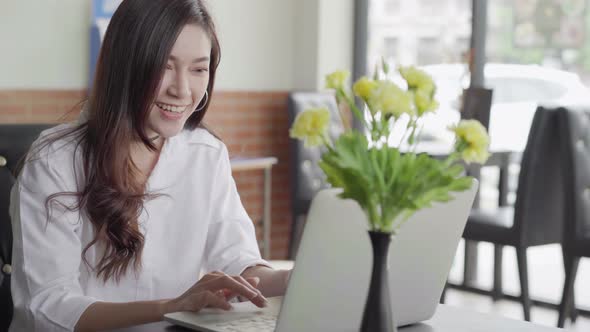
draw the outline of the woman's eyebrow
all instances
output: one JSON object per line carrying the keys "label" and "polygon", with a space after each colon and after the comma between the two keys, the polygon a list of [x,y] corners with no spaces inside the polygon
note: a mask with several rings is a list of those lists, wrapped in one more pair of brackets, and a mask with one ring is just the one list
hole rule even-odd
{"label": "woman's eyebrow", "polygon": [[[202,57],[196,58],[192,60],[192,63],[205,62],[210,60],[209,56],[204,56]],[[178,59],[173,55],[171,55],[170,54],[169,59],[174,61]]]}

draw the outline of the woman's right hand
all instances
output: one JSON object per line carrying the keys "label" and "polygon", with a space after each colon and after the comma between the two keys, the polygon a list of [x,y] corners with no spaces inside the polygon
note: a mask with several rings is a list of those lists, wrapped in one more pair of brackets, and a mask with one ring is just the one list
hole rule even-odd
{"label": "woman's right hand", "polygon": [[206,307],[218,308],[226,310],[232,309],[228,301],[236,296],[240,296],[249,300],[258,307],[265,307],[267,304],[267,300],[257,288],[258,282],[258,278],[249,278],[245,279],[240,276],[230,276],[221,272],[213,272],[205,275],[194,285],[179,297],[165,302],[165,313],[183,311],[189,311],[196,312]]}

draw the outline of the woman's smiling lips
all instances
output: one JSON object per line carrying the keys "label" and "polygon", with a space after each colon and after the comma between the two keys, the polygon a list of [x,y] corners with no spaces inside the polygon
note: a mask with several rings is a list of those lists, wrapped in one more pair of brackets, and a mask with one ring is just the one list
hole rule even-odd
{"label": "woman's smiling lips", "polygon": [[173,120],[177,120],[181,118],[189,105],[182,106],[178,106],[156,102],[155,104],[158,108],[160,112],[161,115],[166,119]]}
{"label": "woman's smiling lips", "polygon": [[189,105],[179,106],[157,102],[155,103],[160,109],[171,112],[180,113],[184,112]]}

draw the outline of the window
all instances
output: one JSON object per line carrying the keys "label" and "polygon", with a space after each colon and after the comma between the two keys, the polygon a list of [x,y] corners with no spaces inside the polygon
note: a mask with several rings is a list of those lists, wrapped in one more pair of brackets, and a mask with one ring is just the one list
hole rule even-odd
{"label": "window", "polygon": [[[420,65],[445,62],[462,62],[462,56],[467,50],[466,46],[464,41],[469,39],[471,31],[471,11],[470,0],[370,0],[370,6],[375,10],[370,12],[369,23],[369,48],[367,56],[367,68],[374,68],[376,62],[383,56],[397,64],[411,64]],[[458,4],[463,4],[465,8],[457,8]],[[383,7],[383,11],[376,10]]]}
{"label": "window", "polygon": [[439,42],[437,38],[428,37],[426,38],[422,38],[418,40],[417,55],[417,62],[422,65],[426,65],[439,63],[441,59],[441,53],[439,47]]}
{"label": "window", "polygon": [[590,1],[586,0],[552,1],[539,1],[521,0],[512,2],[503,0],[490,0],[488,6],[487,57],[490,62],[525,64],[537,64],[575,73],[588,85],[590,81],[590,45],[588,31],[584,24],[590,19]]}
{"label": "window", "polygon": [[435,0],[419,0],[419,12],[424,15],[429,16],[434,16],[444,14],[449,10],[449,6],[453,3],[451,1]]}
{"label": "window", "polygon": [[384,5],[384,10],[387,15],[395,15],[401,11],[400,2],[403,0],[385,0]]}
{"label": "window", "polygon": [[386,37],[384,41],[384,52],[383,56],[391,61],[395,61],[397,57],[398,47],[398,39],[394,37]]}

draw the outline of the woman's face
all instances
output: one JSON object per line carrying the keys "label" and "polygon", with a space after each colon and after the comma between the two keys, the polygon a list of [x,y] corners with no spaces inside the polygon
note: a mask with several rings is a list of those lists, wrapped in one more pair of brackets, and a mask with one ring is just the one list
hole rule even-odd
{"label": "woman's face", "polygon": [[158,135],[162,137],[171,137],[178,134],[183,128],[186,121],[199,105],[205,94],[209,79],[209,68],[211,48],[211,42],[207,34],[199,25],[189,24],[184,27],[171,50],[155,101],[151,108],[147,123],[146,132],[149,138]]}

